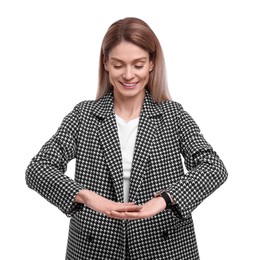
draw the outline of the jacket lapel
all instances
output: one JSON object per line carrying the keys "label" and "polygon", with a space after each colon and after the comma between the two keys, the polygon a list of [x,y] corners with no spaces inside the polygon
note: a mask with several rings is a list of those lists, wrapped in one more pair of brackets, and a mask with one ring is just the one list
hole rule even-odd
{"label": "jacket lapel", "polygon": [[[118,201],[122,202],[124,198],[123,195],[123,176],[122,157],[116,121],[113,104],[113,93],[111,92],[99,100],[95,102],[94,109],[92,113],[100,119],[98,131],[99,133],[99,137],[105,156],[106,162],[109,168],[112,178]],[[153,101],[151,95],[146,91],[143,107],[140,116],[134,154],[132,164],[130,184],[129,197],[129,201],[135,201],[136,195],[145,174],[145,168],[150,152],[151,147],[160,123],[161,110],[158,104]]]}
{"label": "jacket lapel", "polygon": [[105,155],[105,159],[110,171],[112,178],[117,197],[117,199],[119,202],[123,201],[123,175],[122,158],[120,145],[116,121],[113,106],[113,95],[111,91],[110,93],[95,103],[93,114],[95,114],[100,120],[98,131],[99,135],[98,135]]}
{"label": "jacket lapel", "polygon": [[147,163],[150,153],[151,148],[158,128],[160,124],[160,120],[161,110],[158,104],[155,103],[149,93],[150,92],[146,92],[145,98],[142,110],[140,115],[140,119],[139,123],[137,136],[136,138],[135,149],[132,164],[131,177],[130,181],[129,200],[131,201],[135,201],[137,192],[142,182],[145,173],[145,166]]}

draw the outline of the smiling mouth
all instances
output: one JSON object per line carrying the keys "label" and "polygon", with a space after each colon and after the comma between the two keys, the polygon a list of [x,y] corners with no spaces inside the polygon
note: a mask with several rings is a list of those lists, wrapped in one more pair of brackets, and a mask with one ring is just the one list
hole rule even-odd
{"label": "smiling mouth", "polygon": [[122,85],[126,88],[134,88],[137,84],[139,82],[131,83],[125,83],[121,82]]}

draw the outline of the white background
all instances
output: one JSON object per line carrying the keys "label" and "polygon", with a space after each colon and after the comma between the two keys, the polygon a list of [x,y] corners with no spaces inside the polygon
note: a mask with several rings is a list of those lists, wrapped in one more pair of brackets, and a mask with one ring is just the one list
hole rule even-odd
{"label": "white background", "polygon": [[[64,259],[68,232],[69,219],[35,192],[27,188],[25,181],[25,170],[31,159],[45,142],[55,133],[63,118],[79,102],[86,99],[94,99],[96,94],[99,53],[102,38],[111,23],[126,16],[134,16],[144,19],[156,33],[162,44],[167,65],[169,85],[173,99],[181,103],[197,122],[206,138],[223,160],[229,172],[229,177],[226,183],[195,210],[193,214],[201,260],[218,260],[235,259],[254,260],[255,222],[255,213],[254,140],[254,95],[251,89],[255,87],[255,12],[254,1],[241,0],[187,1],[177,1],[133,0],[81,1],[31,0],[15,1],[7,0],[0,2],[0,79],[1,94],[0,99],[1,127],[0,144],[1,171],[0,194],[1,203],[0,228],[1,244],[0,259],[24,259],[28,260],[53,259]],[[74,176],[74,163],[70,164],[67,175]]]}

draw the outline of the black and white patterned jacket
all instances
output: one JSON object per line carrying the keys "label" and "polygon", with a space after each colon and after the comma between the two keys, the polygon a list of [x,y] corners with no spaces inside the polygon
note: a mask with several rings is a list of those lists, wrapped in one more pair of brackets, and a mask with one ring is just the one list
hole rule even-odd
{"label": "black and white patterned jacket", "polygon": [[[172,101],[154,103],[148,91],[146,94],[139,123],[132,166],[130,185],[130,200],[138,204],[142,204],[151,199],[155,192],[162,189],[168,189],[177,202],[181,216],[177,217],[171,210],[166,210],[150,218],[138,220],[123,221],[109,218],[102,214],[94,211],[83,205],[74,202],[75,195],[82,189],[89,189],[111,200],[123,202],[123,175],[120,146],[113,106],[113,95],[111,91],[109,94],[97,101],[85,101],[78,104],[71,113],[66,116],[55,135],[44,145],[40,151],[32,160],[26,171],[26,181],[29,187],[35,190],[66,214],[71,217],[66,259],[70,260],[93,259],[125,259],[125,245],[128,240],[131,259],[159,259],[186,260],[199,259],[191,212],[209,195],[221,185],[227,179],[227,172],[222,162],[211,146],[207,143],[193,119],[185,112],[180,104]],[[76,159],[75,179],[73,180],[64,174],[66,170],[68,161]],[[184,171],[181,156],[183,156],[187,171]]]}

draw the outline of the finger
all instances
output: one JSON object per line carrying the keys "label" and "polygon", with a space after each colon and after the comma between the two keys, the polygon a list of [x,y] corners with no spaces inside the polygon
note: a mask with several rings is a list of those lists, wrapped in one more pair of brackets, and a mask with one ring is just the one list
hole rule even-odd
{"label": "finger", "polygon": [[135,220],[138,219],[146,218],[146,214],[145,216],[142,212],[122,212],[112,211],[111,210],[110,215],[112,218],[121,219]]}
{"label": "finger", "polygon": [[137,205],[133,202],[130,202],[128,203],[120,203],[118,204],[124,206],[128,206]]}
{"label": "finger", "polygon": [[126,219],[132,220],[145,218],[144,214],[141,212],[125,212]]}
{"label": "finger", "polygon": [[116,219],[123,219],[121,220],[127,219],[127,217],[125,213],[125,212],[110,211],[108,213],[109,218],[110,217]]}
{"label": "finger", "polygon": [[136,212],[140,211],[143,207],[144,206],[132,205],[128,205],[130,206],[119,207],[121,208],[117,208],[113,211],[122,212]]}

